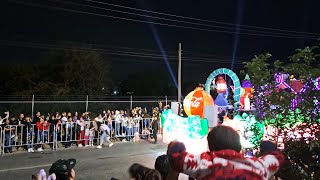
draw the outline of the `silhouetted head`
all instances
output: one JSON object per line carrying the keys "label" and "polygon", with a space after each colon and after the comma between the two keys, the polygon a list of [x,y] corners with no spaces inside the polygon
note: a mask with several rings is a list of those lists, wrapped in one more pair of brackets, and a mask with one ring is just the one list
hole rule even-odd
{"label": "silhouetted head", "polygon": [[161,176],[163,180],[166,180],[167,176],[169,172],[170,166],[168,157],[165,153],[164,155],[158,156],[155,162],[155,169],[160,172]]}
{"label": "silhouetted head", "polygon": [[239,152],[241,151],[241,148],[240,137],[237,131],[236,131],[230,127],[221,125],[213,128],[209,133],[207,137],[209,148],[210,151],[216,151],[228,149],[233,150]]}
{"label": "silhouetted head", "polygon": [[130,177],[135,179],[136,180],[161,180],[161,176],[159,172],[156,170],[148,168],[136,163],[135,163],[129,167],[129,171]]}

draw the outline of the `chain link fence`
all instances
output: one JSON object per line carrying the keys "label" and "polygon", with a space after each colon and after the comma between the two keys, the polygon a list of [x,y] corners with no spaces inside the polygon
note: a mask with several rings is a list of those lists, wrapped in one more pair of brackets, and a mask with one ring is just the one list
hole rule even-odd
{"label": "chain link fence", "polygon": [[43,114],[67,111],[65,112],[90,112],[94,115],[100,113],[104,110],[129,110],[135,107],[139,107],[146,108],[148,112],[152,112],[153,107],[158,107],[158,102],[162,102],[163,106],[172,104],[171,102],[177,101],[177,97],[167,96],[144,96],[146,97],[138,96],[89,96],[85,95],[81,96],[54,96],[35,95],[31,96],[0,96],[0,113],[3,112],[10,111],[10,115],[17,116],[21,113],[32,117],[38,110]]}

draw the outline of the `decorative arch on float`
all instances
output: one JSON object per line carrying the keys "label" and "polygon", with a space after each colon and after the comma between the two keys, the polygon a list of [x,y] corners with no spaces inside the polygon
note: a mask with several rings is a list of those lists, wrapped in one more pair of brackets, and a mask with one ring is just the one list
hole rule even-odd
{"label": "decorative arch on float", "polygon": [[232,79],[234,86],[234,107],[235,111],[237,109],[240,102],[240,96],[241,86],[240,81],[238,77],[232,70],[225,68],[219,68],[211,73],[208,77],[206,81],[205,87],[205,91],[210,94],[210,91],[212,82],[215,78],[217,76],[222,74],[227,75]]}

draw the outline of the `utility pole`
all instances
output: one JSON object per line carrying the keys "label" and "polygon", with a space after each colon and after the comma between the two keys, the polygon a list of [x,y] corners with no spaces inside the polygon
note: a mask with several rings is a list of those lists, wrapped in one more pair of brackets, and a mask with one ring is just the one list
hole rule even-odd
{"label": "utility pole", "polygon": [[178,58],[179,56],[178,71],[178,102],[181,103],[181,56],[182,58],[181,54],[182,52],[181,47],[181,43],[179,43]]}

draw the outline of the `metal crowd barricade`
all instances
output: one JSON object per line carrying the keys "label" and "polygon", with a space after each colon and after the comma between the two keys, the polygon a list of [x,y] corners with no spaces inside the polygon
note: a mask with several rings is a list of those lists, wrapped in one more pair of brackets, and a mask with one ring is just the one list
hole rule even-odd
{"label": "metal crowd barricade", "polygon": [[[99,144],[100,134],[96,122],[92,121],[85,121],[85,126],[83,129],[84,132],[81,132],[81,127],[78,127],[78,124],[75,122],[70,122],[58,124],[56,130],[57,143],[62,143],[65,147],[69,147],[73,144],[80,145],[78,144],[86,145],[90,145],[86,143],[92,142],[91,141],[91,140],[97,144]],[[89,131],[93,128],[94,128],[89,135],[88,139],[85,138],[83,133],[83,135],[80,134],[85,132],[86,128],[86,124],[89,124],[90,127]]]}
{"label": "metal crowd barricade", "polygon": [[1,155],[2,154],[6,153],[4,152],[12,151],[12,147],[15,146],[16,146],[16,136],[17,132],[16,132],[18,125],[6,125],[8,126],[4,126],[3,131],[2,149]]}
{"label": "metal crowd barricade", "polygon": [[[94,128],[94,135],[90,138],[81,135],[81,127],[78,127],[77,122],[58,123],[57,125],[49,124],[38,129],[34,123],[28,128],[27,126],[15,125],[9,125],[5,127],[7,128],[0,127],[0,154],[4,154],[6,150],[7,151],[16,148],[16,149],[26,147],[26,149],[31,148],[35,150],[45,147],[45,145],[51,145],[52,150],[56,150],[58,147],[58,143],[61,143],[66,146],[70,146],[73,144],[80,144],[87,145],[91,138],[96,145],[100,144],[100,140],[101,132],[99,128],[99,124],[95,121],[85,121],[85,125],[83,134],[86,129],[86,124],[89,124],[90,129]],[[116,123],[115,120],[109,121],[108,120],[101,122],[109,126],[110,130],[109,136],[112,141],[119,140],[125,140],[129,141],[133,140],[135,135],[139,135],[139,137],[145,137],[146,134],[148,138],[153,131],[152,126],[152,122],[153,118],[132,118],[128,117],[127,119],[122,119],[120,123]]]}
{"label": "metal crowd barricade", "polygon": [[119,123],[118,123],[114,120],[110,121],[112,122],[107,121],[103,121],[105,122],[103,123],[108,125],[110,129],[110,138],[114,140],[124,140],[131,141],[136,134],[138,133],[139,136],[142,136],[142,132],[146,131],[150,132],[147,134],[152,134],[153,130],[152,129],[152,118],[130,118],[130,117],[126,119],[121,119]]}
{"label": "metal crowd barricade", "polygon": [[35,150],[39,150],[43,148],[45,144],[52,144],[51,146],[53,150],[56,149],[55,140],[54,142],[55,132],[55,126],[45,126],[41,129],[43,130],[38,129],[35,124],[33,124],[29,127],[21,125],[9,125],[4,127],[6,128],[1,129],[2,133],[1,134],[2,143],[1,148],[1,154],[5,154],[4,153],[9,151],[10,152],[14,147],[17,151],[19,148],[23,148]]}
{"label": "metal crowd barricade", "polygon": [[73,129],[74,124],[71,122],[66,122],[68,123],[63,123],[57,124],[56,133],[57,138],[57,142],[61,143],[66,147],[71,146],[73,136],[73,132],[72,134],[74,127]]}
{"label": "metal crowd barricade", "polygon": [[56,148],[56,138],[55,140],[56,135],[55,134],[56,130],[55,125],[52,125],[48,124],[46,125],[42,125],[42,127],[41,129],[36,127],[36,125],[32,125],[33,127],[33,132],[31,131],[32,134],[29,134],[33,143],[32,145],[33,145],[36,150],[42,149],[46,144],[51,145],[51,147],[54,151]]}

